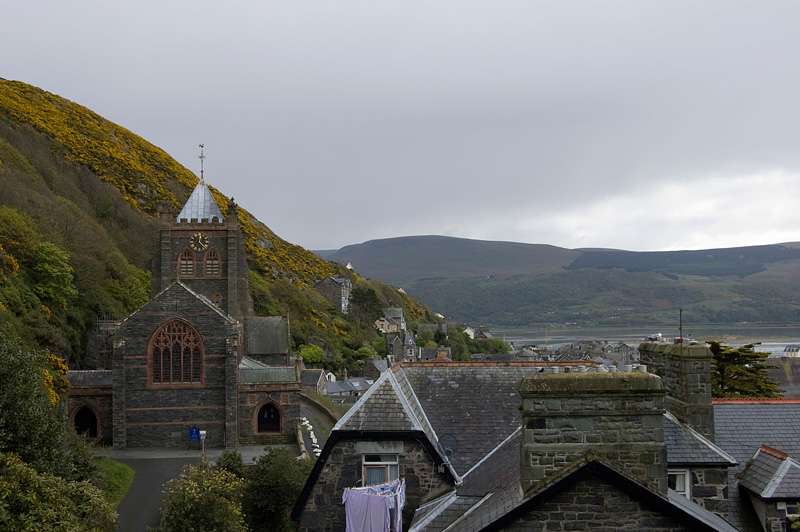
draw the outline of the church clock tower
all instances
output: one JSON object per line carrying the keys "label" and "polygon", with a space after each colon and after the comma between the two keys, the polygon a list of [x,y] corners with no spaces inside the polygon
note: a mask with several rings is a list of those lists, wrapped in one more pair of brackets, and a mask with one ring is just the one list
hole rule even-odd
{"label": "church clock tower", "polygon": [[247,268],[243,240],[238,221],[238,208],[232,200],[225,216],[211,194],[210,188],[205,184],[202,166],[203,155],[201,150],[201,173],[200,180],[177,216],[167,213],[161,215],[160,244],[153,262],[151,288],[153,297],[179,280],[194,291],[206,297],[229,315],[240,320],[249,315],[250,304],[247,279]]}

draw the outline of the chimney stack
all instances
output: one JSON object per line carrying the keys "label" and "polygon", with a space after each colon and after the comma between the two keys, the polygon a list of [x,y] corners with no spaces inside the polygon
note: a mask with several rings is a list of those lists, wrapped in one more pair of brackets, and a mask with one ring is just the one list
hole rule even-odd
{"label": "chimney stack", "polygon": [[663,495],[667,494],[667,455],[664,440],[663,418],[665,393],[661,380],[653,374],[635,371],[610,373],[543,373],[526,376],[520,383],[523,438],[521,449],[521,482],[524,491],[577,460],[596,458]]}

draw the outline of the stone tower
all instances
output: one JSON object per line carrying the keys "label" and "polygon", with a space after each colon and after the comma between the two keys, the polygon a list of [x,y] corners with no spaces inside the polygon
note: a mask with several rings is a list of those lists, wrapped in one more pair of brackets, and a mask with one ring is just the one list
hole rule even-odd
{"label": "stone tower", "polygon": [[247,267],[243,241],[238,222],[238,208],[232,200],[225,216],[213,198],[210,189],[205,183],[201,174],[201,179],[178,215],[166,213],[161,215],[160,246],[153,261],[151,291],[153,296],[163,291],[178,279],[194,291],[206,297],[229,315],[239,320],[248,316],[251,308],[247,284]]}

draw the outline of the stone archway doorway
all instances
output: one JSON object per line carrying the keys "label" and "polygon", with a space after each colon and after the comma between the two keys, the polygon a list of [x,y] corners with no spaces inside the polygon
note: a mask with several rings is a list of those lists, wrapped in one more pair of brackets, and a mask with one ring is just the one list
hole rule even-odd
{"label": "stone archway doorway", "polygon": [[257,427],[257,433],[272,432],[281,432],[281,415],[280,411],[276,405],[270,402],[268,402],[261,407],[258,412]]}
{"label": "stone archway doorway", "polygon": [[89,439],[96,439],[99,435],[99,420],[94,410],[87,406],[82,406],[74,413],[73,421],[76,431]]}

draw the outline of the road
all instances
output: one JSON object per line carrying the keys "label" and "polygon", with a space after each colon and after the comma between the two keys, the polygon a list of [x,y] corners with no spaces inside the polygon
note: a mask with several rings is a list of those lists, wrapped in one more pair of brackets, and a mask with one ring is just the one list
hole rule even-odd
{"label": "road", "polygon": [[163,496],[163,485],[169,480],[178,476],[184,466],[198,462],[199,456],[195,458],[115,458],[119,461],[131,467],[135,472],[134,480],[129,490],[117,508],[119,516],[117,531],[122,532],[144,532],[148,526],[157,527],[160,522],[160,507]]}
{"label": "road", "polygon": [[[131,449],[112,451],[111,457],[131,467],[135,472],[134,480],[128,492],[117,508],[119,516],[117,532],[144,532],[148,527],[157,527],[160,522],[160,508],[163,498],[164,484],[171,479],[177,477],[185,466],[198,463],[200,459],[200,451],[190,451],[163,449]],[[308,419],[316,436],[319,447],[323,447],[333,425],[332,421],[311,402],[303,400],[301,408],[301,415]],[[247,446],[236,449],[242,454],[245,465],[250,464],[265,451],[263,446]],[[304,427],[303,435],[308,453],[314,452],[309,430]],[[207,456],[213,463],[217,458],[223,449],[209,449]],[[289,445],[291,452],[298,452],[297,445]]]}

